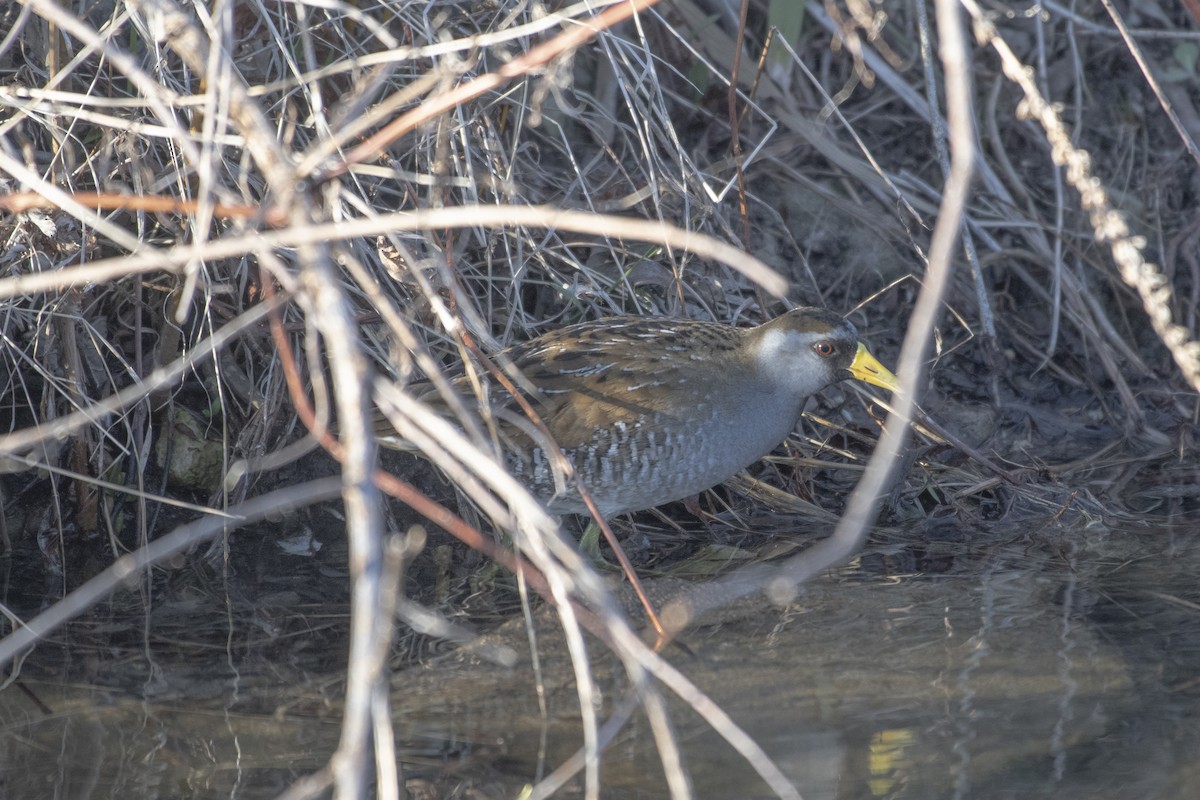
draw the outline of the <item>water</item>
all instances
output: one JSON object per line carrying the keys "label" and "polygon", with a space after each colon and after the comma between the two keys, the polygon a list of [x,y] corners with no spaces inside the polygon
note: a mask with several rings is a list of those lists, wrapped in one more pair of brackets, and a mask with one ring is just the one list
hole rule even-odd
{"label": "water", "polygon": [[[720,624],[689,631],[666,656],[752,735],[808,798],[1190,798],[1200,795],[1200,541],[1194,526],[1045,530],[1010,528],[951,547],[892,543],[812,585],[786,609],[761,603],[730,612]],[[192,661],[186,677],[161,667],[146,700],[119,679],[120,665],[95,654],[92,683],[26,678],[23,685],[0,692],[0,796],[18,798],[273,797],[297,777],[321,766],[337,741],[340,684],[307,668],[283,675],[251,648],[233,671],[226,654],[214,648],[209,664]],[[523,655],[515,667],[501,667],[477,657],[479,647],[459,649],[396,675],[392,699],[409,789],[432,787],[436,796],[512,796],[580,744],[574,679],[551,616],[538,616],[547,716],[539,711],[523,622],[514,619],[486,637]],[[694,713],[673,701],[673,718],[698,798],[771,797],[749,766]],[[637,716],[604,755],[603,797],[650,798],[667,796],[654,741]],[[601,652],[594,665],[609,710],[625,694],[622,672]],[[922,570],[906,571],[913,550],[922,550]],[[578,782],[559,795],[578,796]]]}

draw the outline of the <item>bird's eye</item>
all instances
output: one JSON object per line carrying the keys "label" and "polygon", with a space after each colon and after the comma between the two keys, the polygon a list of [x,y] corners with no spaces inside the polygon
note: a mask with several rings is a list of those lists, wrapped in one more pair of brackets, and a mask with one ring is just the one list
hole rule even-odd
{"label": "bird's eye", "polygon": [[822,340],[824,341],[819,341],[812,346],[817,355],[823,358],[827,358],[833,356],[835,352],[835,347],[831,342]]}

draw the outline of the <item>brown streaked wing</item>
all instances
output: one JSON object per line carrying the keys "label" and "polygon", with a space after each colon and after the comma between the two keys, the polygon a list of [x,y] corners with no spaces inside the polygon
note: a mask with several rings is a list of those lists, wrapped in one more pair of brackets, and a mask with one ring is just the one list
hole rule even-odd
{"label": "brown streaked wing", "polygon": [[[731,333],[748,331],[717,323],[617,316],[592,323],[571,325],[513,346],[498,354],[497,364],[511,363],[539,392],[529,397],[561,448],[571,449],[591,444],[596,429],[624,424],[632,428],[681,407],[677,377],[668,388],[657,377],[668,363],[683,376],[720,358],[740,345],[740,337]],[[445,404],[430,383],[412,385],[419,398],[444,413]],[[519,405],[500,386],[493,386],[493,403],[521,416]],[[508,437],[519,447],[532,444],[527,435],[519,430],[507,430]],[[463,375],[452,379],[452,384],[465,397],[471,396],[470,384]],[[679,359],[680,351],[691,351],[691,358]]]}
{"label": "brown streaked wing", "polygon": [[[671,320],[668,324],[650,318],[622,317],[567,327],[515,346],[505,352],[533,385],[542,390],[538,409],[561,448],[572,449],[592,443],[596,429],[624,424],[631,429],[640,423],[647,423],[680,407],[677,379],[669,386],[657,378],[668,363],[683,374],[735,348],[739,339],[730,335],[732,328],[715,323]],[[692,350],[696,358],[679,360],[679,351]]]}

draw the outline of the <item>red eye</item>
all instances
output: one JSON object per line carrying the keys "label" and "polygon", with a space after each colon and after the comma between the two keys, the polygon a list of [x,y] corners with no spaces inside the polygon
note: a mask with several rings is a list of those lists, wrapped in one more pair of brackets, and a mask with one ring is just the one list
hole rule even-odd
{"label": "red eye", "polygon": [[823,358],[827,358],[833,356],[835,352],[835,347],[830,341],[819,341],[812,346],[817,355]]}

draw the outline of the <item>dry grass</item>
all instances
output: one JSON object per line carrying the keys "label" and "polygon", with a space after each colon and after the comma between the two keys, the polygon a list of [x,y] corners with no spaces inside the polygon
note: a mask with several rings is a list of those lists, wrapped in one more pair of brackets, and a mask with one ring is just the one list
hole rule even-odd
{"label": "dry grass", "polygon": [[[435,604],[478,584],[478,571],[424,563],[385,538],[361,416],[377,386],[462,368],[487,376],[478,356],[565,323],[623,312],[757,322],[792,302],[851,310],[879,356],[893,361],[922,282],[948,161],[938,108],[940,66],[912,4],[884,2],[864,19],[854,3],[811,5],[790,42],[778,37],[761,63],[765,21],[752,12],[744,39],[733,125],[727,100],[739,25],[724,4],[679,1],[619,20],[629,6],[611,5],[603,33],[579,24],[593,10],[484,3],[247,3],[219,5],[216,18],[160,0],[114,0],[65,19],[48,0],[6,7],[0,74],[0,278],[5,476],[4,546],[51,595],[143,565],[138,548],[196,515],[240,514],[244,502],[339,471],[345,478],[355,629],[347,742],[366,735],[391,635],[382,567],[458,587],[423,595]],[[979,157],[921,399],[943,426],[1001,466],[1004,477],[924,431],[887,500],[886,521],[908,531],[948,510],[980,522],[1020,513],[1038,521],[1197,511],[1200,259],[1196,20],[1076,16],[1049,2],[1046,15],[997,18],[998,33],[980,24],[971,64]],[[474,409],[460,409],[465,433],[443,430],[416,406],[400,412],[435,439],[428,452],[469,500],[458,519],[429,499],[454,500],[417,465],[386,489],[402,497],[397,525],[426,520],[469,539],[488,527],[505,533],[533,565],[532,586],[570,611],[569,596],[593,609],[577,613],[623,659],[668,752],[671,737],[648,675],[687,695],[675,675],[635,640],[606,590],[528,495],[496,469]],[[785,458],[755,470],[802,518],[828,526],[877,437],[876,408],[835,391],[787,452],[821,460],[822,470]],[[336,417],[345,434],[334,463],[296,442]],[[201,461],[196,476],[170,475],[164,463],[185,450]],[[718,517],[729,524],[749,509],[744,481]],[[587,717],[585,639],[573,639]],[[329,773],[350,793],[357,766]],[[177,541],[180,552],[220,526]]]}

